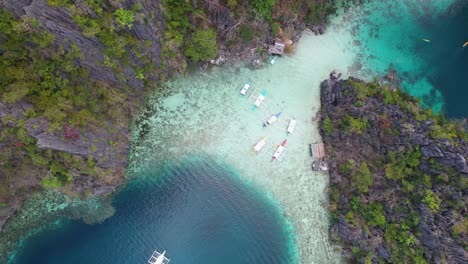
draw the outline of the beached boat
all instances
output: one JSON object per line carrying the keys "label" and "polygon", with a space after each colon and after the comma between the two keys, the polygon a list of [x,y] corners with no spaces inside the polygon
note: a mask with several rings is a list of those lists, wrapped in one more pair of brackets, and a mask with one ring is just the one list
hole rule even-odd
{"label": "beached boat", "polygon": [[278,159],[282,156],[285,149],[285,144],[286,146],[287,139],[286,139],[282,142],[281,146],[280,144],[277,149],[273,155],[272,160],[273,162],[276,159]]}
{"label": "beached boat", "polygon": [[161,253],[154,251],[152,255],[148,261],[149,264],[165,264],[169,263],[170,259],[169,259],[165,256],[166,250],[165,250]]}
{"label": "beached boat", "polygon": [[265,124],[264,122],[264,126],[273,124],[274,122],[278,120],[279,116],[283,113],[281,112],[279,112],[269,118]]}
{"label": "beached boat", "polygon": [[297,121],[295,119],[291,119],[288,126],[287,131],[288,133],[292,133],[294,132]]}
{"label": "beached boat", "polygon": [[266,90],[263,90],[262,92],[257,98],[254,103],[253,110],[257,107],[259,107],[264,100],[266,95]]}
{"label": "beached boat", "polygon": [[250,87],[250,83],[246,83],[243,87],[241,91],[240,90],[240,94],[245,95],[247,91]]}
{"label": "beached boat", "polygon": [[259,152],[265,145],[268,138],[269,137],[265,137],[261,139],[254,147],[254,151]]}

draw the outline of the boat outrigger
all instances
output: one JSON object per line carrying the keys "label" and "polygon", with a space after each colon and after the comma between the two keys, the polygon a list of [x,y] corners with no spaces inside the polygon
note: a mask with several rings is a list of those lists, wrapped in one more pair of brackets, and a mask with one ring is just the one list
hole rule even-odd
{"label": "boat outrigger", "polygon": [[250,87],[250,82],[245,84],[240,92],[241,95],[245,95],[247,91]]}
{"label": "boat outrigger", "polygon": [[269,120],[264,123],[264,128],[266,125],[270,125],[272,124],[276,121],[277,121],[279,117],[282,113],[283,112],[278,112],[278,113],[270,117]]}
{"label": "boat outrigger", "polygon": [[258,152],[265,146],[267,139],[268,141],[268,137],[265,137],[263,138],[253,147],[255,152]]}
{"label": "boat outrigger", "polygon": [[266,90],[263,90],[261,94],[259,95],[254,103],[254,105],[252,109],[253,110],[255,110],[257,106],[258,107],[259,107],[265,98],[266,94]]}
{"label": "boat outrigger", "polygon": [[288,133],[292,133],[294,132],[297,121],[295,119],[291,119],[288,126],[287,131]]}
{"label": "boat outrigger", "polygon": [[285,144],[286,146],[287,139],[286,139],[282,142],[281,146],[280,144],[277,149],[273,155],[272,160],[270,161],[274,161],[276,159],[280,159],[281,155],[282,156],[285,149]]}
{"label": "boat outrigger", "polygon": [[165,256],[166,250],[165,250],[161,253],[157,252],[159,251],[154,251],[152,255],[148,261],[149,264],[168,264],[170,260],[166,257]]}

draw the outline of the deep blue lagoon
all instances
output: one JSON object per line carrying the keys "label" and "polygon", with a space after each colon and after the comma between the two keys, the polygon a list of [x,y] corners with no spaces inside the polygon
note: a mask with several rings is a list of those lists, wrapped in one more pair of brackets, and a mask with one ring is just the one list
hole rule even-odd
{"label": "deep blue lagoon", "polygon": [[[145,263],[154,250],[167,250],[172,263],[194,264],[199,263],[257,263],[261,264],[292,263],[298,258],[291,227],[276,204],[252,187],[242,182],[236,172],[228,167],[208,159],[200,159],[177,163],[169,163],[159,170],[145,170],[116,196],[114,202],[116,214],[101,224],[87,225],[80,221],[62,220],[61,224],[45,230],[25,240],[12,263]],[[360,75],[370,77],[384,74],[390,69],[396,70],[402,81],[402,88],[423,100],[424,104],[455,118],[468,117],[468,47],[461,47],[468,39],[468,0],[372,0],[367,1],[344,20],[344,28],[353,34],[353,43],[342,41],[339,37],[333,42],[341,49],[350,48],[359,56],[355,68]],[[327,51],[328,43],[317,39],[317,47]],[[328,72],[339,65],[323,64]],[[280,59],[274,67],[278,67],[282,61]],[[312,65],[321,61],[311,60]],[[161,146],[167,143],[157,142]]]}
{"label": "deep blue lagoon", "polygon": [[260,263],[270,264],[291,263],[295,256],[292,238],[282,214],[271,201],[240,181],[235,172],[209,159],[201,159],[177,164],[167,164],[155,178],[151,170],[145,172],[117,195],[114,204],[117,210],[115,215],[101,224],[87,225],[79,221],[66,221],[57,229],[47,229],[27,240],[12,263],[81,263],[146,263],[153,250],[166,250],[172,263],[204,264],[217,263]]}

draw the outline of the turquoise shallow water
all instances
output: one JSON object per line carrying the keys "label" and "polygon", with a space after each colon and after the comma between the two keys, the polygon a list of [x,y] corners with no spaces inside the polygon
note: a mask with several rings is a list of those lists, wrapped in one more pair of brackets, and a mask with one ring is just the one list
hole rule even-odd
{"label": "turquoise shallow water", "polygon": [[101,224],[89,225],[80,222],[64,221],[60,226],[46,229],[28,240],[22,249],[10,263],[86,263],[145,263],[154,250],[166,250],[173,263],[224,263],[228,264],[249,263],[261,263],[270,264],[293,263],[295,257],[293,240],[283,215],[272,202],[250,187],[242,183],[234,171],[227,166],[206,158],[193,159],[175,164],[166,163],[165,167],[157,172],[150,169],[141,172],[139,179],[134,181],[117,195],[114,204],[117,210],[115,215]]}
{"label": "turquoise shallow water", "polygon": [[361,75],[374,77],[387,72],[391,69],[396,70],[402,81],[401,87],[413,95],[422,99],[423,103],[438,112],[442,111],[450,117],[460,118],[468,116],[468,85],[465,80],[468,75],[468,48],[461,47],[468,39],[468,0],[426,0],[422,1],[408,0],[371,0],[360,6],[358,10],[352,10],[347,13],[346,27],[353,35],[352,50],[357,56],[359,62],[355,67]]}
{"label": "turquoise shallow water", "polygon": [[[308,144],[320,141],[314,116],[319,108],[319,84],[332,69],[365,78],[381,75],[394,68],[402,79],[402,88],[423,99],[424,103],[437,111],[446,111],[450,117],[466,117],[468,112],[468,90],[464,80],[468,73],[467,65],[468,47],[464,49],[460,46],[468,40],[467,1],[449,0],[375,0],[351,10],[336,19],[325,35],[316,37],[306,33],[298,45],[295,56],[277,59],[275,65],[259,70],[250,70],[242,65],[216,68],[208,72],[182,76],[165,83],[168,90],[158,94],[148,102],[148,110],[135,131],[131,167],[132,176],[137,177],[115,200],[116,214],[101,225],[88,226],[78,221],[67,221],[27,239],[12,263],[144,263],[153,249],[167,249],[174,263],[199,263],[202,256],[207,258],[207,263],[262,263],[294,263],[299,254],[301,263],[339,262],[338,258],[332,254],[327,235],[328,225],[327,212],[322,205],[326,200],[325,190],[328,180],[326,174],[311,172]],[[288,138],[286,157],[282,162],[270,162],[275,145]],[[267,89],[267,98],[264,105],[255,111],[251,111],[253,95]],[[264,136],[269,136],[269,140],[262,153],[252,154],[252,146]],[[284,113],[273,127],[262,128],[262,122],[278,111]],[[184,157],[199,154],[222,160],[221,164],[210,160],[186,161]],[[298,120],[296,134],[286,136],[285,129],[290,118]],[[248,79],[254,83],[246,97],[239,96],[240,88]]]}

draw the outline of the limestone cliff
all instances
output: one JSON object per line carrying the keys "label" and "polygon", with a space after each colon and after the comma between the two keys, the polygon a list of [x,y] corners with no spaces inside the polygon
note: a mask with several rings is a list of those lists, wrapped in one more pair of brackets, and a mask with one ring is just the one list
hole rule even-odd
{"label": "limestone cliff", "polygon": [[349,258],[376,263],[383,261],[393,263],[463,263],[467,258],[467,230],[466,209],[468,166],[468,135],[465,121],[448,121],[441,115],[435,115],[431,110],[421,108],[417,100],[383,82],[366,83],[352,77],[347,80],[340,80],[338,75],[334,73],[321,84],[321,133],[329,154],[331,186],[329,207],[334,223],[330,234],[342,247]]}

